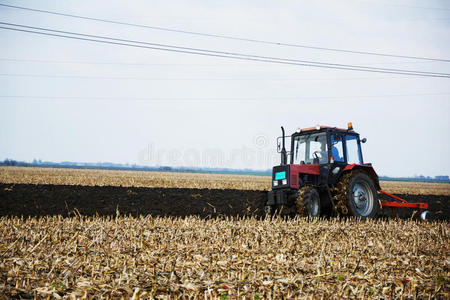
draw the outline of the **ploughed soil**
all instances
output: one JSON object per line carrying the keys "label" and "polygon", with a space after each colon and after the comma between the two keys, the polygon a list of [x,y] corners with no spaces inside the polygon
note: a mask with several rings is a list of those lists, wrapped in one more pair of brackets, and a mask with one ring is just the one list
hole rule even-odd
{"label": "ploughed soil", "polygon": [[[252,191],[229,189],[200,189],[178,188],[157,188],[106,186],[91,186],[24,184],[0,184],[0,216],[33,216],[60,215],[64,216],[89,215],[110,216],[123,215],[182,216],[196,215],[203,218],[223,216],[248,216],[263,217],[266,198],[266,191]],[[434,219],[450,220],[450,196],[422,195],[400,195],[396,195],[410,202],[424,202],[429,204],[429,209]],[[407,218],[411,217],[414,209],[397,208],[396,212],[398,217]],[[392,216],[392,208],[383,208],[383,216]],[[388,200],[387,196],[382,195],[378,197],[383,200]]]}

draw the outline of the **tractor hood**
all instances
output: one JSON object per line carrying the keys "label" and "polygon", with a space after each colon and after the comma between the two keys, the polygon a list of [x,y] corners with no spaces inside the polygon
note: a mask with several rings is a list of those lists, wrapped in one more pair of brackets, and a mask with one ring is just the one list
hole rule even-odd
{"label": "tractor hood", "polygon": [[301,165],[293,164],[288,165],[284,165],[274,166],[272,174],[272,188],[275,189],[290,188],[294,188],[298,189],[299,185],[299,174],[303,174],[320,175],[320,165],[315,165],[299,164]]}

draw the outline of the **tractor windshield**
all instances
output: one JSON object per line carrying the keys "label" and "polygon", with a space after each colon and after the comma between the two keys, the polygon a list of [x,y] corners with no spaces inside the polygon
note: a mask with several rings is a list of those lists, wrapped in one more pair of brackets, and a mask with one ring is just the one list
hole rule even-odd
{"label": "tractor windshield", "polygon": [[319,133],[304,135],[300,135],[295,137],[293,143],[292,156],[293,154],[293,164],[323,164],[328,163],[327,142],[326,133]]}
{"label": "tractor windshield", "polygon": [[347,135],[346,138],[347,159],[347,164],[361,164],[363,163],[361,149],[360,145],[358,141],[358,137],[355,135]]}

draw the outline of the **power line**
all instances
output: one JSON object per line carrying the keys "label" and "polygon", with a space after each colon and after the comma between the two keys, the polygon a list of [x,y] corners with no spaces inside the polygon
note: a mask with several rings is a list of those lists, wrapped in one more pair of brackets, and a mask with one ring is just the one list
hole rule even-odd
{"label": "power line", "polygon": [[432,7],[418,6],[401,4],[389,2],[389,3],[377,1],[373,2],[374,1],[364,0],[366,1],[360,1],[365,3],[364,4],[376,5],[385,6],[391,6],[404,7],[418,9],[440,10],[447,11],[445,10],[450,10],[450,8],[440,7]]}
{"label": "power line", "polygon": [[197,98],[175,97],[168,98],[166,97],[110,97],[100,96],[96,97],[88,96],[85,97],[81,96],[42,96],[20,95],[0,95],[0,99],[8,99],[6,98],[15,99],[58,100],[102,100],[131,101],[260,101],[264,100],[268,101],[273,100],[301,100],[324,99],[349,99],[372,98],[385,98],[408,97],[437,96],[448,96],[450,93],[418,93],[416,94],[397,94],[375,95],[359,95],[337,96],[318,96],[278,97],[279,96],[271,97],[207,97]]}
{"label": "power line", "polygon": [[251,81],[255,80],[262,81],[285,81],[324,81],[331,80],[336,81],[345,80],[357,80],[390,79],[401,79],[401,77],[357,77],[313,78],[250,78],[246,77],[216,78],[173,78],[175,77],[168,78],[159,77],[161,78],[138,77],[124,77],[120,76],[116,77],[112,76],[90,76],[68,75],[58,75],[36,74],[10,73],[0,73],[0,77],[19,77],[42,78],[72,79],[94,79],[117,80],[134,80],[157,81],[194,81],[198,80],[205,81],[228,81],[226,80],[233,81]]}
{"label": "power line", "polygon": [[[105,62],[97,61],[84,61],[62,60],[33,59],[10,58],[0,57],[0,61],[13,62],[22,62],[41,63],[64,64],[77,64],[100,65],[117,65],[140,66],[231,66],[228,64],[219,64],[205,63],[201,64],[195,63],[188,63],[184,64],[174,63],[155,63],[133,62],[125,62],[103,61]],[[397,64],[415,64],[428,63],[426,62],[418,61],[410,62],[375,62],[371,62],[365,62],[365,64],[372,64],[377,65],[390,64],[388,65]]]}
{"label": "power line", "polygon": [[112,38],[103,36],[91,35],[50,29],[9,23],[0,22],[2,24],[24,28],[28,28],[53,32],[57,32],[59,34],[7,27],[0,26],[0,29],[31,33],[49,36],[73,39],[101,43],[149,49],[166,51],[199,55],[235,59],[251,61],[264,62],[303,66],[327,68],[345,70],[360,71],[406,75],[450,78],[450,74],[444,73],[405,70],[369,67],[319,62],[290,59],[252,55],[231,52],[217,51],[202,49],[160,44],[145,42]]}
{"label": "power line", "polygon": [[404,7],[418,9],[425,9],[434,10],[449,11],[450,9],[450,8],[446,8],[432,7],[414,6],[410,5],[394,4],[389,4],[392,6]]}
{"label": "power line", "polygon": [[247,38],[237,37],[227,35],[213,34],[176,29],[154,26],[144,25],[97,18],[83,16],[52,11],[17,6],[4,4],[0,4],[0,6],[36,12],[49,14],[68,17],[114,24],[123,25],[156,30],[202,36],[249,42],[265,44],[271,45],[293,47],[336,52],[379,56],[412,59],[432,61],[450,62],[450,59],[433,58],[427,57],[411,56],[372,52],[333,48],[322,47],[299,44],[277,42]]}
{"label": "power line", "polygon": [[[407,75],[439,77],[449,77],[450,74],[429,72],[392,69],[368,67],[347,65],[327,63],[306,61],[263,56],[251,55],[237,53],[217,51],[201,49],[158,44],[136,41],[89,35],[55,30],[0,22],[0,24],[5,24],[14,26],[44,30],[82,36],[86,36],[116,41],[123,41],[127,43],[119,42],[114,42],[88,38],[83,38],[71,36],[34,31],[12,28],[4,27],[0,27],[1,29],[12,30],[51,36],[103,43],[126,46],[149,49],[191,54],[236,59],[263,62],[267,62],[294,65],[328,68],[345,70],[362,71]],[[152,47],[130,44],[128,42],[147,45],[154,45],[159,47]]]}
{"label": "power line", "polygon": [[[331,65],[339,67],[362,68],[366,69],[367,68],[379,70],[383,70],[403,72],[411,72],[408,70],[391,69],[371,67],[348,65],[332,63],[326,63],[320,62],[291,59],[253,55],[232,52],[226,51],[220,51],[187,47],[185,47],[163,44],[146,42],[126,39],[121,39],[109,37],[94,35],[71,32],[38,27],[24,25],[11,23],[0,22],[0,24],[43,31],[46,31],[79,36],[92,38],[99,39],[104,39],[121,42],[147,45],[161,47],[171,48],[191,51],[202,52],[224,55],[240,56],[261,59],[279,60],[300,63],[304,63],[322,65]],[[433,72],[432,72],[412,71],[416,73],[433,74],[438,74]]]}
{"label": "power line", "polygon": [[188,63],[184,64],[174,63],[154,63],[132,62],[119,62],[107,61],[103,62],[97,61],[78,61],[58,60],[36,59],[29,59],[7,58],[0,58],[0,61],[13,62],[24,62],[52,64],[76,64],[99,65],[116,65],[139,66],[229,66],[229,64],[204,64]]}
{"label": "power line", "polygon": [[387,6],[403,7],[417,9],[437,10],[446,11],[450,10],[450,8],[438,7],[430,7],[420,6],[408,5],[392,3],[381,3],[377,1],[376,3],[370,3],[373,4]]}

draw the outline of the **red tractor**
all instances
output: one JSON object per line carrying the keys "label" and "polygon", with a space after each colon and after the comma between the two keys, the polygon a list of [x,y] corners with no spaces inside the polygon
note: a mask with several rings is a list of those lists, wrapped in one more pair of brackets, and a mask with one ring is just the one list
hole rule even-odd
{"label": "red tractor", "polygon": [[[348,123],[348,129],[325,126],[319,126],[298,130],[290,136],[290,152],[286,151],[285,144],[285,132],[282,126],[282,136],[278,138],[278,151],[281,155],[281,165],[273,167],[272,178],[272,190],[268,194],[268,198],[265,209],[267,214],[271,214],[277,210],[295,207],[299,214],[314,217],[335,214],[356,216],[363,219],[376,217],[381,207],[409,207],[421,209],[428,209],[428,203],[409,203],[405,200],[387,193],[381,190],[378,176],[370,163],[364,163],[361,147],[361,143],[367,142],[365,138],[361,139],[358,133],[353,130],[352,123]],[[384,194],[395,198],[401,202],[379,202],[377,191]],[[426,216],[424,211],[422,218]]]}

